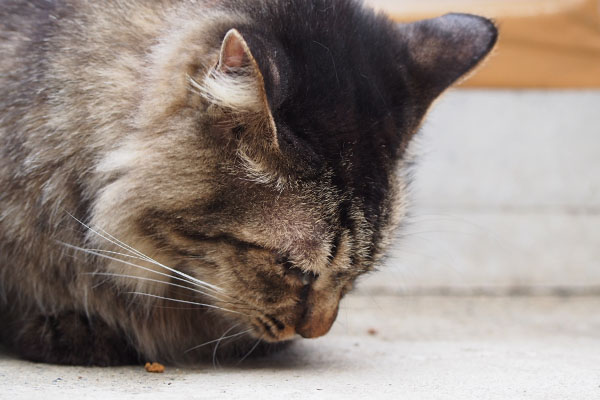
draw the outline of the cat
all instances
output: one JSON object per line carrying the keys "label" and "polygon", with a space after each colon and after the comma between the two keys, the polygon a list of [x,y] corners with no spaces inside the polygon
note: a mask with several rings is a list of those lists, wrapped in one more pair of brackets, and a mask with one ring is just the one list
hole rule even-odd
{"label": "cat", "polygon": [[143,1],[39,0],[29,1],[4,0],[0,4],[0,334],[3,343],[25,359],[58,364],[117,365],[151,360],[166,363],[202,362],[216,352],[235,357],[268,350],[297,337],[313,338],[326,334],[336,318],[339,302],[360,275],[375,269],[406,213],[409,158],[405,152],[433,100],[486,57],[496,42],[497,31],[492,21],[468,14],[452,14],[413,23],[398,23],[355,0],[165,0]]}

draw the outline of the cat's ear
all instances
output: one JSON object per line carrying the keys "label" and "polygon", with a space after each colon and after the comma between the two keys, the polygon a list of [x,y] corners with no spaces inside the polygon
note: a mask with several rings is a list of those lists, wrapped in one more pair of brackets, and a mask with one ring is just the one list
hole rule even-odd
{"label": "cat's ear", "polygon": [[226,34],[221,45],[218,62],[208,73],[199,88],[204,96],[212,103],[238,113],[251,112],[260,112],[264,106],[264,100],[265,96],[263,78],[248,45],[240,33],[235,29],[231,29]]}
{"label": "cat's ear", "polygon": [[253,141],[253,145],[266,149],[278,149],[277,131],[266,94],[264,77],[253,54],[247,42],[239,31],[231,28],[225,35],[221,44],[218,61],[214,67],[209,71],[201,85],[194,85],[209,102],[227,111],[226,116],[234,121],[236,125],[246,126],[248,134],[245,138]]}
{"label": "cat's ear", "polygon": [[261,73],[247,43],[239,32],[235,29],[229,29],[222,42],[218,62],[209,72],[202,83],[201,92],[208,100],[217,105],[235,112],[259,112],[264,111],[265,99],[264,81]]}
{"label": "cat's ear", "polygon": [[409,57],[408,71],[413,82],[424,96],[435,98],[445,89],[462,76],[471,70],[489,53],[496,43],[498,32],[493,22],[485,18],[468,14],[448,14],[440,17],[407,24],[398,24],[400,30],[406,44]]}
{"label": "cat's ear", "polygon": [[223,38],[221,45],[218,62],[209,72],[200,86],[197,86],[208,101],[228,111],[227,116],[236,118],[236,124],[253,124],[260,125],[262,129],[247,129],[253,132],[256,137],[247,139],[258,139],[262,148],[278,148],[276,129],[266,94],[264,77],[252,52],[248,43],[237,29],[230,29]]}
{"label": "cat's ear", "polygon": [[221,47],[218,66],[217,67],[221,72],[226,73],[242,68],[246,66],[250,66],[252,56],[247,44],[239,32],[235,29],[230,29],[224,37]]}

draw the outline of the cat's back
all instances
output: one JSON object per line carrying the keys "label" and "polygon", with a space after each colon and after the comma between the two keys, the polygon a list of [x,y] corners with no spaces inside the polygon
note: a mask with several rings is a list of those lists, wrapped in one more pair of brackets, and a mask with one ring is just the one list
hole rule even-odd
{"label": "cat's back", "polygon": [[10,73],[17,65],[16,60],[25,56],[29,44],[35,44],[38,34],[48,22],[50,14],[55,10],[56,2],[39,0],[33,1],[27,1],[7,0],[0,2],[0,50],[3,56],[0,59],[0,67],[3,73],[0,75],[0,79],[7,81],[6,73]]}
{"label": "cat's back", "polygon": [[[5,0],[0,3],[0,50],[2,54],[0,61],[0,89],[3,99],[27,96],[27,85],[36,85],[35,92],[72,86],[78,84],[93,89],[94,79],[109,65],[121,61],[120,69],[139,68],[141,64],[123,63],[125,55],[141,57],[161,27],[161,17],[170,2],[164,1],[141,2],[136,0],[120,2],[110,0],[99,2],[80,0]],[[3,113],[10,111],[9,107],[3,106]]]}
{"label": "cat's back", "polygon": [[[130,118],[139,104],[147,61],[146,57],[164,29],[168,11],[179,2],[166,0],[142,1],[32,0],[1,0],[0,5],[0,129],[0,266],[0,287],[19,278],[6,270],[28,272],[24,265],[43,265],[55,243],[48,238],[53,237],[67,214],[59,211],[67,209],[82,212],[103,182],[89,176],[95,161],[131,131]],[[79,238],[62,237],[78,244]]]}
{"label": "cat's back", "polygon": [[[11,111],[11,102],[15,97],[25,95],[18,90],[23,90],[22,81],[37,68],[40,57],[39,53],[44,42],[43,33],[49,24],[49,18],[56,6],[55,2],[45,1],[27,1],[7,0],[0,2],[0,52],[2,56],[0,60],[0,104],[2,112],[2,121],[6,121],[6,114]],[[0,125],[0,135],[1,133],[6,122]]]}
{"label": "cat's back", "polygon": [[[56,163],[70,163],[72,170],[89,169],[89,165],[76,165],[75,155],[94,157],[91,153],[110,147],[110,143],[131,129],[126,125],[139,103],[147,73],[148,55],[167,29],[169,14],[183,2],[174,0],[141,1],[137,0],[123,1],[110,0],[99,2],[83,0],[0,0],[0,120],[0,156],[0,183],[4,179],[15,180],[7,170],[23,169],[20,175],[25,176],[37,168],[36,174],[52,172]],[[44,153],[36,151],[44,148]]]}

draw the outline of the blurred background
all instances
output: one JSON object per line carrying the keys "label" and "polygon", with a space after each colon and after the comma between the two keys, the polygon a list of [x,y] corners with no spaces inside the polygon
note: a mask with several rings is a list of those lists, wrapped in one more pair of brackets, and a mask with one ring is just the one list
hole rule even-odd
{"label": "blurred background", "polygon": [[361,290],[374,293],[407,294],[600,294],[600,0],[367,0],[369,4],[390,14],[398,21],[409,21],[437,16],[449,12],[468,12],[494,18],[500,30],[499,43],[491,57],[462,83],[442,96],[432,108],[416,144],[420,158],[415,171],[412,214],[387,263],[381,270],[363,281]]}

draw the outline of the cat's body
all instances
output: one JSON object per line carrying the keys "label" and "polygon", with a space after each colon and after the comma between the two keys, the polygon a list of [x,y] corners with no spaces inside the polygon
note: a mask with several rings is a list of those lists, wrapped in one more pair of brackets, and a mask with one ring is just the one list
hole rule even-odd
{"label": "cat's body", "polygon": [[339,301],[357,276],[373,268],[382,255],[393,231],[404,215],[404,151],[433,98],[485,56],[496,40],[494,25],[478,17],[453,15],[419,24],[399,26],[351,1],[141,1],[3,1],[0,6],[0,338],[26,358],[48,362],[107,365],[148,359],[170,362],[197,361],[213,351],[215,345],[186,350],[221,337],[236,335],[222,345],[223,352],[246,354],[258,341],[279,342],[298,333],[308,338],[324,334],[334,321]]}

